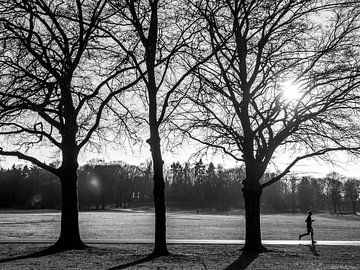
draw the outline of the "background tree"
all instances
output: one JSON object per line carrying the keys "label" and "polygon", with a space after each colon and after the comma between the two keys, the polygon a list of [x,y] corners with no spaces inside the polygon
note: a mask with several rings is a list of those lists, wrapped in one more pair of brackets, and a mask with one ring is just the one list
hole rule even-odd
{"label": "background tree", "polygon": [[[111,207],[122,208],[144,206],[153,207],[152,188],[152,173],[151,164],[131,165],[122,162],[110,163],[100,162],[96,163],[92,161],[78,168],[79,196],[79,207],[83,210],[99,210],[103,207],[106,209]],[[6,169],[0,169],[0,208],[29,209],[61,209],[60,183],[55,175],[41,168],[34,166],[19,165]],[[176,167],[182,167],[182,173],[178,174],[179,178],[175,181],[171,169],[168,174],[168,180],[167,201],[168,205],[180,209],[202,210],[198,207],[225,212],[231,208],[243,208],[242,197],[237,196],[242,187],[238,176],[244,172],[238,168],[230,168],[226,169],[218,165],[213,176],[218,180],[214,183],[216,188],[212,190],[212,197],[207,197],[200,206],[195,190],[194,168],[195,164],[175,162]],[[210,164],[203,164],[206,172]],[[205,173],[204,183],[209,182]],[[204,195],[209,191],[205,188]]]}
{"label": "background tree", "polygon": [[[107,1],[51,1],[39,0],[33,1],[17,0],[15,1],[0,1],[0,45],[0,129],[1,141],[0,154],[26,160],[54,174],[60,179],[61,185],[62,211],[60,236],[54,247],[60,249],[82,248],[84,245],[80,238],[78,222],[78,204],[77,181],[78,157],[80,151],[89,141],[95,130],[101,130],[104,126],[99,127],[102,113],[107,110],[107,104],[114,95],[119,93],[132,85],[124,79],[116,90],[110,90],[109,85],[119,85],[115,77],[121,73],[132,78],[131,67],[120,68],[123,63],[113,64],[111,43],[105,43],[97,27],[104,19]],[[59,153],[61,161],[58,167],[50,166],[44,160],[44,155],[53,155]]]}
{"label": "background tree", "polygon": [[170,173],[171,177],[170,184],[171,190],[168,197],[169,201],[175,201],[177,207],[187,207],[192,206],[194,195],[193,185],[191,177],[190,164],[186,162],[183,167],[179,162],[175,162],[171,164]]}
{"label": "background tree", "polygon": [[206,173],[206,178],[204,189],[205,187],[205,201],[209,202],[213,209],[214,208],[219,208],[219,199],[218,197],[217,188],[222,188],[219,180],[217,174],[214,164],[210,162],[207,168]]}
{"label": "background tree", "polygon": [[184,177],[182,165],[178,162],[171,164],[170,170],[171,178],[171,187],[174,199],[179,201],[183,199],[183,194],[182,194],[184,187]]}
{"label": "background tree", "polygon": [[151,199],[151,190],[150,186],[151,182],[151,178],[148,171],[149,169],[148,165],[144,166],[138,166],[130,165],[120,162],[122,163],[98,164],[87,164],[79,169],[79,194],[80,204],[83,209],[88,209],[94,207],[97,209],[104,209],[108,207],[115,207],[119,208],[134,207],[142,205],[152,206]]}
{"label": "background tree", "polygon": [[[227,1],[190,1],[204,20],[208,31],[204,35],[208,43],[207,49],[212,51],[216,55],[194,72],[193,92],[189,93],[188,98],[189,103],[183,106],[183,112],[179,117],[177,127],[195,140],[215,149],[222,151],[245,165],[246,175],[242,182],[245,202],[246,233],[244,250],[257,252],[265,250],[261,243],[260,218],[260,197],[264,188],[276,182],[301,160],[326,154],[333,151],[346,150],[355,153],[359,148],[359,128],[357,119],[359,78],[358,49],[353,46],[359,40],[359,6],[351,2],[346,5],[338,0],[334,3],[319,1]],[[265,183],[260,182],[270,162],[286,149],[295,149],[295,156],[281,172]]]}
{"label": "background tree", "polygon": [[[85,210],[117,207],[122,208],[144,206],[153,207],[152,190],[151,186],[152,180],[151,164],[144,164],[137,166],[127,164],[122,162],[113,163],[95,163],[91,162],[79,168],[78,172],[80,209]],[[214,177],[217,181],[213,183],[215,188],[211,190],[211,197],[206,196],[201,205],[195,191],[199,187],[195,187],[194,170],[195,164],[174,162],[177,167],[182,167],[181,179],[174,181],[171,169],[168,174],[168,188],[166,196],[168,206],[177,209],[197,210],[201,213],[203,211],[226,211],[234,209],[244,209],[243,200],[239,193],[242,185],[241,180],[244,174],[243,169],[238,167],[225,169],[220,165],[216,166]],[[13,166],[7,169],[0,169],[0,208],[27,209],[60,209],[61,202],[60,193],[60,183],[55,175],[36,166]],[[282,178],[279,182],[264,191],[262,198],[262,209],[276,213],[287,211],[298,211],[297,201],[304,201],[306,211],[310,207],[319,211],[333,211],[327,187],[327,178],[297,177],[292,174],[291,179],[296,179],[294,186],[295,210],[291,205],[292,199],[291,188],[287,179]],[[344,187],[341,193],[342,211],[354,211],[350,192],[354,192],[354,203],[358,202],[355,191],[346,191],[349,181],[356,189],[358,180],[353,178],[344,178]],[[200,190],[205,194],[209,192],[207,183],[210,182],[206,173],[204,179],[204,190]],[[210,164],[203,164],[205,171],[209,171]],[[262,181],[270,178],[272,174],[266,174]],[[305,189],[301,187],[302,183],[309,182]],[[309,198],[305,200],[300,198],[303,196]]]}
{"label": "background tree", "polygon": [[297,204],[296,195],[297,189],[297,185],[299,181],[299,179],[293,174],[287,174],[289,175],[285,176],[287,178],[282,178],[286,181],[287,191],[288,189],[287,196],[288,198],[289,196],[289,204],[287,205],[290,205],[291,212],[294,213],[296,212]]}
{"label": "background tree", "polygon": [[321,178],[310,178],[310,188],[312,196],[311,203],[311,208],[312,210],[316,210],[323,209],[323,205],[325,204],[326,198],[324,193],[324,180]]}
{"label": "background tree", "polygon": [[357,215],[357,205],[360,198],[360,182],[359,180],[354,178],[349,178],[351,179],[347,179],[344,184],[344,193],[345,191],[344,198],[345,200],[350,202],[351,204],[352,213],[355,215]]}
{"label": "background tree", "polygon": [[[272,185],[267,189],[263,192],[261,203],[264,209],[270,209],[274,211],[282,211],[284,208],[284,202],[283,204],[284,196],[284,184],[282,181],[278,181]],[[273,174],[271,173],[265,173],[262,182],[265,182],[273,178]]]}
{"label": "background tree", "polygon": [[303,210],[308,210],[312,209],[312,192],[309,178],[307,177],[302,177],[302,178],[298,186],[298,196],[299,208]]}
{"label": "background tree", "polygon": [[[10,206],[19,204],[19,195],[22,195],[20,191],[21,188],[19,187],[21,180],[21,178],[25,175],[23,174],[22,174],[20,169],[13,166],[11,169],[6,172],[2,171],[2,191],[6,191],[2,194],[1,199],[2,205],[10,207]],[[27,196],[23,198],[25,201]]]}
{"label": "background tree", "polygon": [[51,208],[60,209],[60,187],[59,183],[52,174],[37,167],[29,167],[25,166],[21,167],[16,167],[14,166],[6,170],[2,169],[0,173],[0,183],[1,187],[0,194],[0,207],[5,208],[45,208],[49,209]]}
{"label": "background tree", "polygon": [[326,177],[326,192],[329,205],[329,209],[332,209],[334,214],[337,214],[340,210],[342,198],[343,189],[343,185],[342,180],[343,182],[344,177],[339,174],[335,172],[330,172]]}
{"label": "background tree", "polygon": [[[221,210],[224,212],[228,210],[232,204],[233,200],[231,194],[231,184],[232,184],[231,180],[227,177],[226,172],[223,167],[224,166],[218,165],[216,169],[217,174],[215,186],[216,192],[216,206],[217,210]],[[236,192],[236,188],[235,187],[234,192]]]}
{"label": "background tree", "polygon": [[201,158],[199,161],[195,163],[194,168],[193,175],[194,179],[195,197],[197,204],[196,202],[197,207],[202,207],[202,206],[204,202],[204,192],[203,188],[205,184],[206,178],[206,167],[203,163]]}

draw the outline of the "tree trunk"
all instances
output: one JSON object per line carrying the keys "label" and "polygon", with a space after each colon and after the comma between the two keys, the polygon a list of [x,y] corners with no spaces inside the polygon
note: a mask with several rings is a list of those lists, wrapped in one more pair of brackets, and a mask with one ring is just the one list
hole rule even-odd
{"label": "tree trunk", "polygon": [[295,199],[295,195],[296,183],[294,178],[293,178],[289,181],[291,181],[291,205],[292,213],[295,213],[295,206],[296,204]]}
{"label": "tree trunk", "polygon": [[249,184],[245,183],[243,189],[243,193],[245,204],[245,214],[246,228],[245,245],[243,250],[247,252],[255,252],[259,253],[266,250],[261,241],[260,213],[260,200],[262,192],[262,188],[261,188],[260,184]]}
{"label": "tree trunk", "polygon": [[153,166],[153,173],[154,187],[153,191],[155,210],[155,245],[152,256],[156,257],[169,255],[169,252],[167,248],[166,237],[166,216],[165,193],[165,184],[163,172],[163,163],[160,144],[159,127],[160,123],[158,122],[157,113],[158,108],[157,103],[157,93],[158,89],[156,84],[155,71],[155,64],[157,29],[157,9],[155,8],[152,12],[149,33],[149,46],[146,47],[146,59],[148,74],[148,83],[147,83],[149,98],[149,116],[150,138],[148,141],[151,150]]}
{"label": "tree trunk", "polygon": [[352,201],[352,206],[353,214],[356,215],[357,215],[356,202],[357,201]]}
{"label": "tree trunk", "polygon": [[105,208],[105,196],[104,192],[105,194],[104,189],[102,189],[101,202],[102,205],[101,206],[103,211]]}
{"label": "tree trunk", "polygon": [[[75,153],[63,154],[63,163],[61,169],[62,172],[60,178],[62,186],[62,201],[61,224],[61,229],[60,236],[54,247],[59,250],[82,249],[86,247],[82,241],[80,237],[78,217],[79,216],[78,191],[78,186],[77,171],[78,165],[77,160],[77,156]],[[72,150],[69,152],[73,152]]]}
{"label": "tree trunk", "polygon": [[165,192],[165,184],[163,172],[163,163],[160,146],[160,141],[159,137],[155,135],[155,140],[151,140],[151,146],[153,166],[154,173],[153,177],[154,183],[154,187],[153,191],[155,210],[155,246],[152,255],[157,257],[158,256],[165,256],[170,254],[167,248],[166,237],[166,215]]}

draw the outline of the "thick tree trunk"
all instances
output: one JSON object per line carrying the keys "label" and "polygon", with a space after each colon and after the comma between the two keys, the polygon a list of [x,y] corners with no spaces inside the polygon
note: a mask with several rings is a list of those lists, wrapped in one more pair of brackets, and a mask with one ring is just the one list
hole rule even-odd
{"label": "thick tree trunk", "polygon": [[60,236],[58,240],[55,245],[58,248],[63,250],[72,249],[81,249],[85,247],[85,246],[80,237],[78,217],[78,204],[77,183],[77,179],[71,179],[70,176],[67,180],[62,180],[62,204],[61,225],[61,229]]}
{"label": "thick tree trunk", "polygon": [[261,252],[266,251],[265,247],[262,245],[261,238],[260,215],[260,201],[262,190],[260,184],[255,185],[245,184],[243,188],[243,193],[245,204],[245,214],[246,228],[245,245],[243,250],[247,252]]}
{"label": "thick tree trunk", "polygon": [[152,255],[157,257],[158,256],[165,256],[170,254],[167,248],[166,237],[166,215],[165,192],[165,184],[163,172],[163,163],[160,146],[160,140],[158,136],[155,136],[155,140],[152,141],[151,147],[154,173],[153,177],[154,183],[154,187],[153,191],[155,210],[155,246]]}
{"label": "thick tree trunk", "polygon": [[63,155],[63,164],[61,168],[61,174],[60,178],[62,186],[62,202],[61,225],[61,229],[60,236],[54,247],[59,250],[82,249],[86,247],[82,241],[80,237],[78,215],[79,217],[78,191],[78,187],[77,170],[78,166],[77,159],[77,155],[73,153]]}

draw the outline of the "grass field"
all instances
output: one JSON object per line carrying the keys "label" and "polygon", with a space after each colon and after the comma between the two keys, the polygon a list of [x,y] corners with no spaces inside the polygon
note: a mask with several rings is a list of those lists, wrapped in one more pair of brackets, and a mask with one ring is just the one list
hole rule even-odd
{"label": "grass field", "polygon": [[[150,211],[133,211],[104,211],[80,212],[80,231],[83,239],[154,239],[154,214]],[[170,211],[167,216],[168,234],[168,239],[244,239],[244,215],[197,214],[192,212]],[[59,233],[60,225],[60,213],[52,211],[33,211],[11,212],[2,211],[0,215],[0,239],[56,239]],[[360,216],[336,216],[321,214],[316,214],[312,217],[316,220],[313,225],[315,232],[315,239],[320,240],[360,240]],[[279,214],[261,215],[262,231],[262,238],[268,240],[296,240],[299,234],[305,232],[306,226],[305,221],[306,215]]]}
{"label": "grass field", "polygon": [[[358,265],[360,258],[360,247],[344,246],[310,246],[306,245],[290,246],[267,246],[271,251],[260,254],[243,254],[239,245],[169,245],[169,249],[172,255],[151,260],[144,259],[152,250],[152,245],[143,244],[101,245],[93,245],[85,250],[77,251],[69,251],[43,256],[33,255],[47,247],[43,244],[0,244],[0,269],[154,269],[222,269],[226,270],[237,269],[327,269],[360,269]],[[153,239],[153,230],[154,216],[151,211],[131,211],[112,211],[80,212],[80,219],[82,239]],[[169,211],[168,216],[168,239],[244,239],[244,216],[239,214],[197,214],[193,212]],[[0,215],[0,239],[56,239],[59,233],[60,221],[60,213],[53,211],[18,211],[14,212],[2,211]],[[360,240],[360,216],[336,216],[321,214],[316,214],[312,217],[315,219],[314,227],[316,240]],[[304,232],[306,215],[277,214],[261,215],[263,239],[270,240],[274,239],[297,240],[298,234]]]}

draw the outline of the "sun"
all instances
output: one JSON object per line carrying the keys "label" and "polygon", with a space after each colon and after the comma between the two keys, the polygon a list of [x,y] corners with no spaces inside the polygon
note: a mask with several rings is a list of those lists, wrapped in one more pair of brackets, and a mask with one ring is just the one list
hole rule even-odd
{"label": "sun", "polygon": [[298,100],[301,96],[300,89],[300,85],[293,81],[289,81],[291,80],[287,81],[286,80],[283,84],[282,82],[281,89],[282,95],[284,99],[289,101]]}

